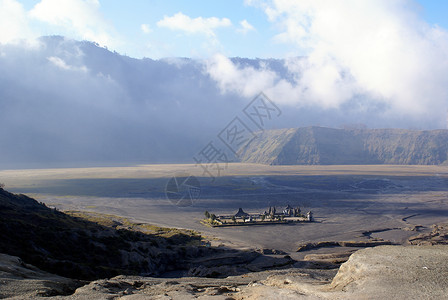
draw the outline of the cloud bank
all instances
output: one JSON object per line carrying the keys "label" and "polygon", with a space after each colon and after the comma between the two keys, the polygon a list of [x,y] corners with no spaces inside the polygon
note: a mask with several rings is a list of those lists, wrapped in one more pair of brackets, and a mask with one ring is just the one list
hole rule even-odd
{"label": "cloud bank", "polygon": [[71,37],[76,39],[93,41],[102,46],[107,46],[113,48],[118,48],[121,44],[121,40],[112,25],[105,19],[100,11],[100,4],[98,0],[42,0],[35,5],[31,10],[27,11],[23,8],[22,4],[16,0],[0,0],[0,42],[5,44],[25,40],[32,43],[34,39],[40,37],[39,28],[42,24],[49,27],[52,33]]}
{"label": "cloud bank", "polygon": [[33,36],[32,32],[29,28],[28,20],[24,9],[22,5],[18,2],[14,0],[0,0],[0,43],[10,43],[15,41],[19,38],[29,38]]}
{"label": "cloud bank", "polygon": [[[117,54],[90,42],[80,42],[59,37],[44,37],[31,47],[26,42],[0,45],[0,118],[0,168],[23,166],[30,167],[79,165],[118,162],[122,163],[193,162],[192,158],[236,117],[245,118],[242,109],[252,100],[252,96],[268,86],[271,100],[277,102],[282,114],[264,129],[296,127],[315,125],[338,127],[345,124],[364,123],[369,127],[414,127],[433,128],[438,126],[436,118],[428,118],[427,122],[415,122],[413,118],[385,115],[389,108],[381,105],[364,109],[362,100],[355,98],[334,107],[324,102],[308,103],[290,92],[305,93],[295,77],[308,59],[296,60],[228,58],[219,54],[209,60],[177,59],[152,60],[148,59],[134,59]],[[371,105],[370,98],[364,106]],[[293,66],[299,71],[291,72]]]}
{"label": "cloud bank", "polygon": [[235,107],[244,107],[241,98],[228,95],[220,95],[213,81],[203,73],[203,63],[189,59],[165,60],[156,61],[149,59],[137,60],[111,52],[90,42],[80,42],[56,36],[41,38],[34,47],[29,47],[26,42],[0,45],[0,169],[19,166],[32,167],[85,164],[90,162],[99,163],[192,162],[192,157],[217,134],[238,111]]}
{"label": "cloud bank", "polygon": [[363,111],[381,109],[385,115],[420,119],[431,118],[438,118],[440,126],[444,126],[448,100],[448,32],[436,26],[431,26],[423,21],[418,14],[418,8],[413,1],[403,0],[398,1],[378,0],[359,1],[355,0],[330,1],[320,0],[289,1],[285,0],[260,1],[245,1],[263,10],[270,21],[280,31],[271,42],[291,44],[297,49],[297,53],[306,53],[301,57],[292,52],[285,65],[289,73],[290,80],[286,80],[271,70],[264,68],[258,70],[233,64],[226,58],[221,55],[213,56],[208,63],[208,73],[216,81],[223,92],[231,92],[246,96],[250,96],[260,89],[281,103],[299,107],[310,107],[317,106],[325,109],[342,108],[349,105]]}
{"label": "cloud bank", "polygon": [[226,18],[218,18],[214,17],[206,18],[199,17],[195,18],[191,18],[181,12],[179,12],[174,15],[170,17],[166,16],[161,20],[157,22],[157,27],[164,27],[173,30],[182,31],[189,34],[203,34],[209,37],[216,37],[214,30],[221,27],[228,27],[232,25],[231,21]]}
{"label": "cloud bank", "polygon": [[[159,162],[188,161],[235,117],[254,96],[262,91],[278,104],[283,114],[271,128],[280,128],[316,125],[338,127],[342,125],[363,123],[369,127],[394,127],[428,129],[446,127],[448,72],[448,35],[445,30],[425,23],[418,14],[418,10],[410,0],[389,1],[383,0],[369,1],[341,0],[336,4],[332,1],[248,1],[264,12],[278,33],[271,42],[295,48],[288,59],[258,59],[230,58],[217,53],[207,59],[133,59],[107,50],[94,43],[77,41],[60,37],[39,38],[34,44],[17,38],[31,39],[35,37],[31,23],[35,20],[50,23],[64,31],[71,30],[78,36],[91,36],[94,40],[112,41],[113,31],[98,12],[98,2],[93,0],[65,0],[71,11],[58,8],[53,0],[43,0],[28,13],[16,0],[0,0],[0,28],[10,30],[0,30],[0,136],[2,143],[0,150],[0,168],[9,163],[50,162],[108,161],[119,162]],[[226,18],[191,18],[181,13],[162,20],[160,26],[217,42],[216,29],[233,26]],[[251,31],[250,23],[241,23],[237,29]],[[154,28],[142,26],[141,31],[150,32]],[[90,21],[84,23],[86,15]]]}

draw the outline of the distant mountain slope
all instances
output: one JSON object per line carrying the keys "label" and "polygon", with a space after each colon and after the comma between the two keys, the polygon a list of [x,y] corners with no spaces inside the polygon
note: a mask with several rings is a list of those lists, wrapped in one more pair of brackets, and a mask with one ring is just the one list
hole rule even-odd
{"label": "distant mountain slope", "polygon": [[[288,128],[321,124],[329,127],[354,124],[361,122],[371,127],[384,126],[400,128],[411,126],[421,126],[425,128],[437,128],[444,125],[445,108],[435,116],[422,119],[383,113],[389,109],[376,101],[362,104],[363,110],[351,105],[329,108],[320,104],[332,101],[325,93],[310,98],[301,96],[303,92],[284,94],[283,87],[288,90],[295,86],[301,90],[307,85],[299,72],[307,65],[301,57],[282,59],[252,59],[236,57],[223,60],[213,57],[205,59],[173,58],[151,59],[135,59],[109,50],[91,42],[71,40],[60,36],[47,36],[39,39],[32,46],[26,43],[0,44],[0,169],[97,166],[104,165],[154,163],[194,163],[193,157],[250,104],[254,96],[261,92],[266,93],[282,112],[280,116],[270,119],[264,128]],[[320,158],[304,153],[304,163],[323,163]],[[313,132],[301,132],[313,140]]]}
{"label": "distant mountain slope", "polygon": [[306,128],[273,130],[263,132],[260,136],[249,145],[239,150],[239,155],[242,161],[246,162],[279,165],[289,165],[302,164],[306,165],[347,164],[400,164],[435,165],[448,163],[448,130],[432,130],[428,131],[397,129],[338,129],[319,127],[304,127]]}
{"label": "distant mountain slope", "polygon": [[[91,42],[70,40],[59,36],[39,38],[39,47],[30,48],[19,45],[0,45],[0,139],[2,143],[0,150],[0,168],[31,167],[40,167],[103,163],[192,162],[192,157],[231,119],[248,104],[252,97],[241,97],[234,93],[222,93],[220,88],[207,72],[207,60],[183,58],[148,59],[135,59],[110,51]],[[283,60],[232,58],[234,64],[258,70],[267,68],[282,78],[291,79]]]}

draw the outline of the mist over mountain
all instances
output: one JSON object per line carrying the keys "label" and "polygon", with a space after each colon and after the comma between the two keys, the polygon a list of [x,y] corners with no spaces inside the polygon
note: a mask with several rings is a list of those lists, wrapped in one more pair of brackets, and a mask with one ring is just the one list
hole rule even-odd
{"label": "mist over mountain", "polygon": [[232,114],[232,104],[239,100],[234,97],[221,95],[214,86],[213,82],[201,74],[201,65],[185,58],[169,61],[137,60],[111,52],[90,42],[79,42],[57,37],[41,38],[39,45],[23,46],[3,46],[0,61],[0,133],[1,139],[0,164],[28,163],[105,162],[144,162],[183,161],[192,157],[192,151],[200,147],[209,134],[222,126],[219,121]]}
{"label": "mist over mountain", "polygon": [[306,127],[306,128],[271,130],[263,132],[259,137],[250,144],[240,149],[239,153],[242,161],[246,162],[279,165],[300,165],[387,164],[418,165],[436,165],[448,163],[448,130],[432,130],[428,131],[397,129],[338,129],[318,127]]}
{"label": "mist over mountain", "polygon": [[[131,58],[103,48],[92,42],[81,42],[57,36],[39,38],[35,43],[0,44],[0,168],[19,167],[61,166],[89,164],[180,162],[193,162],[192,157],[219,133],[266,86],[266,82],[275,82],[276,86],[294,85],[300,72],[292,69],[291,59],[258,59],[213,57],[209,59],[168,58],[159,60]],[[444,127],[440,118],[433,118],[428,115],[420,116],[417,123],[414,116],[396,115],[380,102],[372,102],[360,95],[337,107],[330,107],[304,99],[296,103],[286,100],[294,97],[294,93],[283,94],[279,89],[267,89],[267,94],[281,109],[281,116],[267,125],[266,129],[290,128],[314,125],[339,127],[345,124],[362,123],[369,127],[414,127],[427,129]],[[241,91],[238,84],[244,80],[249,80]],[[298,57],[293,59],[296,65],[302,59]]]}

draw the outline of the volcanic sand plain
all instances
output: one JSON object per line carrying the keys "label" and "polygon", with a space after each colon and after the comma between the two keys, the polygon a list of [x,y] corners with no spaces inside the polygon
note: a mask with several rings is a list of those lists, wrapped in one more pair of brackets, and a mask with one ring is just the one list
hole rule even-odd
{"label": "volcanic sand plain", "polygon": [[[219,177],[212,178],[203,172],[200,166],[185,164],[159,164],[122,167],[74,168],[20,170],[0,170],[0,182],[5,183],[6,189],[12,192],[25,194],[60,210],[81,210],[122,216],[137,222],[144,222],[162,226],[195,229],[211,240],[212,245],[222,245],[240,248],[267,248],[281,250],[292,254],[295,259],[304,255],[295,252],[298,246],[308,242],[327,241],[366,241],[370,239],[384,239],[401,245],[411,236],[430,231],[430,225],[448,220],[448,166],[351,165],[313,166],[273,166],[254,164],[232,163],[222,170]],[[217,215],[235,213],[240,207],[249,213],[261,213],[275,205],[279,211],[288,204],[294,207],[299,206],[303,212],[312,211],[316,222],[280,225],[246,226],[215,228],[206,227],[200,223],[206,210]],[[180,182],[189,176],[197,177],[200,185],[200,196],[194,195],[190,204],[190,194],[185,195],[187,202],[177,202],[166,198],[167,183],[175,176]],[[334,253],[335,249],[318,249],[312,253]]]}

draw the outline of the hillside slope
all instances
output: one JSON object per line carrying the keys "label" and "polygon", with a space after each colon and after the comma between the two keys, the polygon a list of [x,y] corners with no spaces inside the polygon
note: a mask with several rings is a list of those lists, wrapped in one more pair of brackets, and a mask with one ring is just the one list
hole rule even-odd
{"label": "hillside slope", "polygon": [[27,263],[35,265],[43,270],[67,277],[88,280],[114,276],[120,274],[137,274],[155,275],[175,269],[186,267],[185,264],[189,257],[201,256],[211,251],[205,247],[200,247],[201,241],[201,236],[191,231],[165,228],[148,225],[144,232],[135,230],[116,220],[110,220],[109,224],[105,221],[98,218],[94,221],[90,221],[75,215],[71,215],[49,208],[33,199],[23,195],[15,195],[0,188],[0,252],[20,257]]}
{"label": "hillside slope", "polygon": [[24,263],[33,265],[44,271],[70,278],[88,280],[112,277],[118,275],[160,276],[170,272],[182,276],[212,277],[214,278],[247,273],[256,270],[275,269],[295,263],[291,257],[271,257],[254,250],[241,250],[224,247],[211,247],[209,242],[196,232],[188,229],[165,228],[145,223],[135,223],[123,217],[89,212],[74,211],[62,212],[49,208],[33,199],[23,195],[12,194],[0,188],[0,252],[12,256],[19,257]]}
{"label": "hillside slope", "polygon": [[448,163],[448,130],[434,130],[428,131],[397,129],[338,129],[318,127],[304,127],[306,128],[272,130],[261,133],[259,137],[246,147],[240,149],[238,154],[243,162],[277,165],[301,165],[362,164],[392,164],[415,165],[435,165]]}

